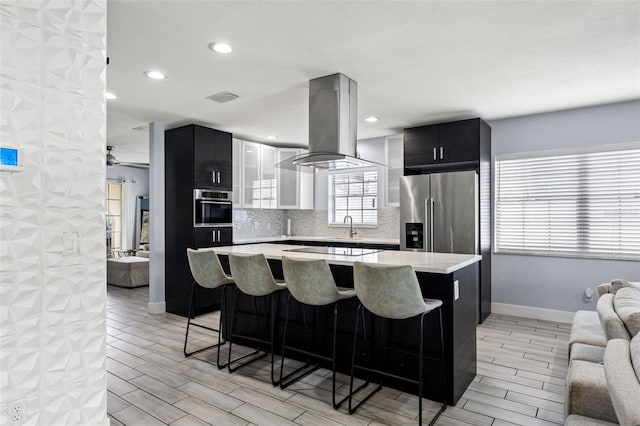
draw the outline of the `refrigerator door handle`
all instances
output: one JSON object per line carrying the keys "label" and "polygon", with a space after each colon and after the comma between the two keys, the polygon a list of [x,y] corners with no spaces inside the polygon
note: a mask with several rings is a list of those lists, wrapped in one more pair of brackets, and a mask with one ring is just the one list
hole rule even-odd
{"label": "refrigerator door handle", "polygon": [[430,228],[429,232],[430,244],[430,249],[429,251],[433,252],[434,250],[434,206],[435,202],[433,198],[430,198],[430,209],[429,213],[430,217],[429,224]]}

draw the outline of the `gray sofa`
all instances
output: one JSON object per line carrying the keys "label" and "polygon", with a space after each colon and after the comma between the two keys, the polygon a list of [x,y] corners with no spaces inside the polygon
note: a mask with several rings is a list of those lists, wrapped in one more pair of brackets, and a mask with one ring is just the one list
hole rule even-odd
{"label": "gray sofa", "polygon": [[633,401],[632,405],[640,407],[640,393],[630,393],[626,397],[621,393],[614,395],[612,386],[619,386],[614,372],[619,367],[612,362],[615,358],[620,366],[625,351],[623,343],[633,342],[626,352],[633,361],[636,375],[634,379],[640,379],[640,285],[621,280],[599,286],[599,297],[596,311],[578,311],[575,316],[569,343],[570,363],[567,375],[565,399],[566,425],[596,425],[617,424],[618,420],[623,424],[640,425],[640,420],[636,423],[624,423],[621,418],[628,418],[628,409],[622,413],[620,406],[626,406],[628,400]]}
{"label": "gray sofa", "polygon": [[570,371],[567,382],[579,382],[581,386],[567,386],[567,412],[572,412],[567,417],[565,425],[576,426],[601,425],[609,425],[618,424],[626,426],[640,426],[640,332],[630,341],[623,339],[613,339],[609,341],[605,349],[604,364],[589,363],[585,361],[576,361],[579,368]]}
{"label": "gray sofa", "polygon": [[[598,286],[599,299],[598,299],[596,311],[589,311],[581,310],[576,312],[573,323],[569,340],[569,360],[583,360],[593,362],[602,362],[604,354],[604,349],[608,340],[616,338],[622,338],[628,340],[637,333],[640,326],[634,326],[640,311],[640,303],[637,299],[635,290],[640,292],[640,283],[617,279],[609,283],[605,283]],[[616,297],[618,291],[624,289],[621,296]]]}

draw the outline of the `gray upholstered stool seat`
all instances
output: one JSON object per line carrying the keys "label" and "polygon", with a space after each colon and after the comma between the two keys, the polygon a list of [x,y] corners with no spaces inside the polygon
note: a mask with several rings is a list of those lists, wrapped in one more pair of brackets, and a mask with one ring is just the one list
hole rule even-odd
{"label": "gray upholstered stool seat", "polygon": [[[226,343],[221,341],[221,337],[224,323],[225,311],[225,289],[227,285],[233,284],[233,279],[226,275],[214,250],[212,249],[187,249],[187,255],[191,272],[194,279],[192,284],[184,347],[183,351],[186,357],[191,355],[214,347],[218,347],[216,362],[219,369],[225,366],[220,363],[220,356],[219,345]],[[195,318],[195,291],[196,285],[205,288],[212,289],[221,288],[221,304],[219,325],[218,329],[200,324],[191,322],[192,315]],[[191,352],[187,352],[187,346],[190,326],[196,326],[208,330],[215,331],[218,335],[218,343]]]}
{"label": "gray upholstered stool seat", "polygon": [[[270,345],[271,361],[271,379],[274,386],[278,384],[274,376],[274,350],[275,316],[277,299],[276,294],[280,291],[286,290],[286,285],[275,280],[265,256],[261,254],[250,255],[240,254],[229,254],[229,263],[236,286],[234,292],[232,305],[231,324],[229,335],[229,356],[228,369],[232,372],[268,354],[257,349],[251,353],[231,360],[233,337],[240,337],[261,344]],[[243,335],[235,334],[235,315],[238,291],[247,296],[258,298],[264,298],[268,305],[269,327],[269,337]],[[256,317],[258,319],[257,304],[254,304],[256,311]]]}
{"label": "gray upholstered stool seat", "polygon": [[[441,368],[446,371],[442,318],[442,300],[432,299],[424,299],[415,272],[411,266],[391,266],[354,262],[354,284],[357,296],[360,302],[356,316],[349,398],[349,413],[353,413],[375,393],[381,389],[381,383],[356,405],[352,406],[353,395],[365,386],[368,380],[357,389],[353,391],[354,373],[356,369],[361,370],[381,376],[418,384],[419,410],[419,424],[422,424],[423,367],[424,351],[424,319],[427,314],[435,310],[439,312]],[[417,354],[419,367],[417,379],[398,376],[363,365],[356,364],[355,359],[361,310],[364,308],[375,316],[391,320],[401,320],[415,318],[420,321],[419,349]],[[446,375],[443,375],[443,404],[429,424],[434,424],[441,413],[445,411],[447,396]]]}
{"label": "gray upholstered stool seat", "polygon": [[[285,318],[280,376],[280,385],[283,389],[317,369],[319,365],[307,363],[283,377],[285,349],[318,359],[332,362],[332,401],[334,408],[338,408],[349,396],[344,397],[341,401],[336,402],[336,387],[335,383],[336,373],[335,357],[336,347],[336,337],[338,318],[338,305],[341,300],[349,299],[355,297],[356,293],[354,289],[343,289],[337,287],[328,264],[325,259],[295,259],[283,256],[282,263],[284,277],[290,294],[287,303]],[[316,310],[321,306],[332,305],[333,313],[332,351],[330,356],[322,355],[318,343],[313,352],[297,347],[286,346],[287,329],[289,320],[289,311],[292,297],[304,306],[313,306]],[[319,333],[314,326],[313,339],[317,343],[316,337]]]}

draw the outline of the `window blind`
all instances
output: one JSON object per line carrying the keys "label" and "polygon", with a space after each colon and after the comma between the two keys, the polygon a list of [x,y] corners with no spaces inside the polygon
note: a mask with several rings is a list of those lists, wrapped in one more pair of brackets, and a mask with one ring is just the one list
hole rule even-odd
{"label": "window blind", "polygon": [[527,157],[514,157],[505,156],[496,158],[496,181],[495,242],[496,252],[619,259],[640,259],[640,143],[603,147],[593,150],[568,153],[541,153]]}
{"label": "window blind", "polygon": [[345,216],[351,216],[353,220],[353,224],[366,225],[377,225],[377,207],[378,173],[377,169],[363,169],[358,171],[340,172],[334,172],[329,174],[329,203],[328,220],[329,224],[342,224]]}

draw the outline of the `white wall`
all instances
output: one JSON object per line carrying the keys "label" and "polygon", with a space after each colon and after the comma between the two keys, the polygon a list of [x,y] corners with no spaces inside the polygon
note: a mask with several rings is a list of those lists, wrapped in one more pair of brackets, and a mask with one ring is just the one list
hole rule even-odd
{"label": "white wall", "polygon": [[150,163],[149,175],[150,213],[150,247],[149,280],[149,294],[148,311],[153,314],[161,313],[166,311],[165,290],[165,179],[164,168],[165,161],[164,138],[166,125],[162,123],[152,122],[149,127],[149,141]]}
{"label": "white wall", "polygon": [[[106,339],[105,308],[106,297],[105,226],[105,162],[106,106],[103,96],[105,89],[106,27],[106,0],[66,2],[19,2],[3,0],[0,9],[1,46],[0,57],[0,82],[2,90],[0,139],[3,145],[14,145],[23,149],[25,169],[21,172],[0,172],[0,424],[8,424],[6,404],[22,398],[27,399],[27,425],[75,424],[107,426],[105,349]],[[63,251],[63,233],[78,239],[77,252],[68,254]]]}
{"label": "white wall", "polygon": [[[591,302],[583,300],[584,289],[588,287],[594,290],[597,285],[615,278],[640,280],[640,262],[494,254],[492,260],[492,284],[493,302],[569,311],[581,309],[594,309],[597,296]],[[494,157],[501,154],[536,151],[561,148],[576,148],[636,141],[640,141],[640,100],[608,105],[548,113],[493,121],[489,123],[492,129],[492,153]]]}

